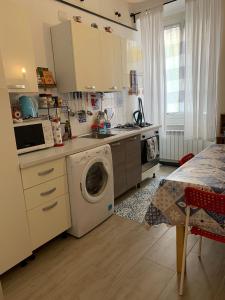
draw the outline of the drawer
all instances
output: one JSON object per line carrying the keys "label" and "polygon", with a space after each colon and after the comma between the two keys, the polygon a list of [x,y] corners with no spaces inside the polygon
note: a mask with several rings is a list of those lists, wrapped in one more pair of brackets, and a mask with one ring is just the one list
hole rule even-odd
{"label": "drawer", "polygon": [[22,175],[23,185],[24,189],[26,189],[45,182],[65,174],[65,159],[63,158],[61,159],[56,160],[46,163],[40,164],[36,166],[25,169],[22,169],[21,173]]}
{"label": "drawer", "polygon": [[32,210],[28,211],[28,218],[31,238],[32,244],[32,250],[37,248],[53,238],[69,228],[71,225],[68,195],[65,195],[46,202],[42,205]]}
{"label": "drawer", "polygon": [[24,190],[27,211],[41,205],[45,203],[45,202],[53,199],[68,193],[68,190],[66,176],[62,176],[55,179],[48,181],[47,182],[31,188]]}

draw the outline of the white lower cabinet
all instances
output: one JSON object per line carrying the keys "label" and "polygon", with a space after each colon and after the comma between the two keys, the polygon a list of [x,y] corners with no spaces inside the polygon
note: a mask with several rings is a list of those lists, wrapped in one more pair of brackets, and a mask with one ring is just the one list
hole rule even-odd
{"label": "white lower cabinet", "polygon": [[3,69],[0,56],[0,97],[1,101],[0,118],[1,122],[0,131],[0,155],[1,159],[0,178],[0,195],[1,193],[0,202],[0,275],[8,270],[32,254],[27,217],[23,192],[23,188],[20,173],[19,164],[13,129],[13,123],[12,125],[10,102],[4,79]]}
{"label": "white lower cabinet", "polygon": [[69,228],[70,226],[69,208],[68,201],[68,195],[63,195],[63,196],[56,198],[52,200],[48,201],[34,209],[28,211],[28,219],[30,230],[32,245],[33,250],[37,248],[53,238]]}
{"label": "white lower cabinet", "polygon": [[70,209],[68,191],[67,177],[65,165],[65,158],[62,158],[49,162],[30,167],[21,171],[22,175],[24,190],[25,200],[27,212],[29,229],[31,238],[32,250],[34,250],[66,230],[70,228],[71,224]]}

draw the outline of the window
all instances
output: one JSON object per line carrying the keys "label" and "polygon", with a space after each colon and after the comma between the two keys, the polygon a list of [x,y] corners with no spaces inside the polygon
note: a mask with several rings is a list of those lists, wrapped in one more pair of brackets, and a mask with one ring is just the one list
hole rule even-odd
{"label": "window", "polygon": [[164,32],[165,54],[165,90],[166,112],[168,114],[175,114],[179,115],[184,113],[184,92],[185,84],[184,80],[185,72],[185,59],[184,55],[185,51],[184,46],[184,26],[181,24],[176,24],[165,27]]}

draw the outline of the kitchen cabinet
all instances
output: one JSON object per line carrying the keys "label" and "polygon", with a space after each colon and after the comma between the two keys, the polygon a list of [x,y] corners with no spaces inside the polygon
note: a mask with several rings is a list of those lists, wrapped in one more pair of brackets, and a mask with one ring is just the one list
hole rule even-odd
{"label": "kitchen cabinet", "polygon": [[126,170],[125,166],[126,156],[126,142],[123,140],[111,144],[112,157],[113,161],[113,165],[114,185],[114,197],[116,198],[120,195],[126,192]]}
{"label": "kitchen cabinet", "polygon": [[32,41],[31,29],[25,8],[9,0],[5,1],[1,0],[0,3],[0,44],[6,81],[9,92],[38,92],[37,84],[34,51]]}
{"label": "kitchen cabinet", "polygon": [[1,195],[0,204],[0,265],[0,275],[20,262],[32,254],[32,250],[31,245],[24,198],[19,165],[11,115],[10,103],[7,88],[3,81],[4,75],[2,71],[3,69],[0,57],[0,76],[1,80],[0,85],[0,97],[1,101],[0,118],[1,122],[0,133],[1,138],[0,141],[0,155],[1,159],[0,178],[1,178],[0,185],[0,191]]}
{"label": "kitchen cabinet", "polygon": [[50,240],[56,236],[70,228],[71,223],[68,192],[67,175],[66,176],[65,158],[61,158],[50,162],[44,163],[21,170],[25,199],[32,246],[32,250],[34,250]]}
{"label": "kitchen cabinet", "polygon": [[51,30],[52,37],[56,78],[57,84],[59,91],[63,93],[77,91],[90,92],[101,91],[99,92],[110,91],[116,91],[121,89],[122,85],[122,63],[121,42],[120,37],[91,27],[87,25],[71,21],[68,21],[53,27]]}
{"label": "kitchen cabinet", "polygon": [[53,46],[56,78],[57,85],[60,92],[84,91],[89,92],[101,91],[101,75],[102,71],[101,64],[100,39],[100,33],[97,29],[75,22],[68,21],[53,27],[51,30]]}
{"label": "kitchen cabinet", "polygon": [[141,164],[141,147],[140,136],[134,136],[126,140],[126,165],[125,163],[126,169],[126,186],[127,190],[131,188],[141,182],[141,175],[142,171]]}
{"label": "kitchen cabinet", "polygon": [[102,90],[112,92],[123,89],[122,88],[122,60],[121,43],[121,39],[120,37],[110,33],[102,31],[100,31],[101,43],[101,49],[102,53],[101,57],[102,69]]}
{"label": "kitchen cabinet", "polygon": [[136,185],[141,182],[141,155],[140,140],[140,136],[138,135],[133,137],[116,142],[111,144],[111,148],[113,161],[114,183],[114,194],[116,198],[128,190]]}

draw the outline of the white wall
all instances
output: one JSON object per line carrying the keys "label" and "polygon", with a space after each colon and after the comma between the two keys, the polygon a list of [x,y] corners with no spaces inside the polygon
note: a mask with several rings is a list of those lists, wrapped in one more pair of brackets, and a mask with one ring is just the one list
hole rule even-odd
{"label": "white wall", "polygon": [[[35,52],[36,66],[47,67],[54,73],[54,65],[52,48],[50,31],[50,27],[61,22],[62,18],[71,19],[77,15],[81,16],[84,23],[90,24],[94,22],[98,24],[99,28],[102,28],[106,26],[111,26],[115,34],[128,39],[139,41],[139,33],[116,24],[94,16],[69,6],[60,3],[53,0],[10,0],[13,2],[22,4],[30,17],[30,21],[33,38],[34,50]],[[126,92],[122,92],[123,97],[122,101],[118,101],[118,95],[107,94],[103,106],[108,107],[114,105],[116,112],[114,119],[113,118],[114,123],[123,123],[127,121],[132,121],[132,113],[135,109],[136,103],[136,97],[129,97]],[[109,10],[113,11],[117,7],[119,2],[122,5],[120,9],[126,10],[127,16],[129,15],[128,4],[122,0],[96,0],[92,2],[93,9],[95,10],[95,2],[96,4],[96,10],[98,10],[97,4],[101,3],[101,14],[105,15],[109,15]],[[92,122],[92,118],[89,118],[89,122],[81,124],[75,119],[71,122],[76,135],[82,134],[88,132],[90,129],[90,125]],[[77,4],[77,0],[69,0]],[[69,95],[64,95],[67,100]]]}
{"label": "white wall", "polygon": [[[50,32],[50,27],[61,22],[58,16],[59,13],[65,15],[68,19],[72,19],[72,17],[77,15],[81,16],[84,23],[92,24],[90,23],[95,22],[102,28],[105,26],[111,26],[116,34],[131,39],[137,39],[139,35],[135,31],[125,28],[121,26],[99,18],[76,9],[57,2],[53,0],[10,0],[24,6],[27,10],[29,15],[30,15],[31,27],[33,35],[33,41],[35,49],[35,53],[36,61],[37,66],[46,66],[53,70],[54,68],[52,50]],[[110,1],[113,3],[113,1],[118,2],[115,0],[108,0],[104,2],[103,6],[103,10],[107,11]],[[128,4],[127,9],[128,11]]]}

